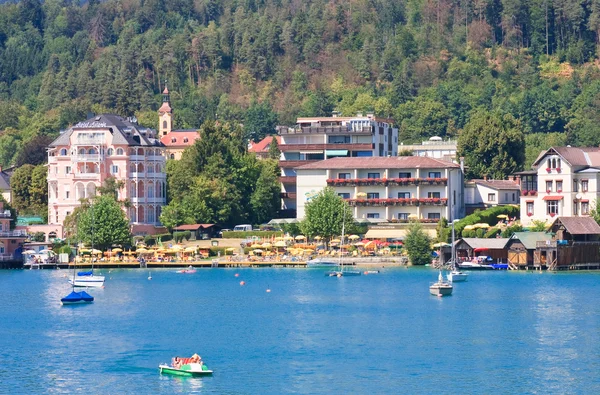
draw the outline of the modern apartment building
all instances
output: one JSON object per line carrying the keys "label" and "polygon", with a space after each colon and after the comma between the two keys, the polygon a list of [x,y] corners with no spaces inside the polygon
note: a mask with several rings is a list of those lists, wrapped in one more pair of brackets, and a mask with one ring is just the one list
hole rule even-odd
{"label": "modern apartment building", "polygon": [[297,201],[296,168],[307,164],[334,158],[360,158],[397,156],[398,150],[398,130],[390,119],[376,117],[372,114],[363,115],[359,114],[353,117],[342,117],[335,114],[331,117],[298,118],[295,127],[278,127],[278,133],[280,140],[281,161],[280,159],[282,191],[282,216],[291,217],[296,217]]}
{"label": "modern apartment building", "polygon": [[126,211],[135,234],[152,233],[154,227],[158,226],[161,209],[166,201],[165,146],[157,138],[154,130],[139,126],[135,119],[126,119],[120,116],[111,114],[102,114],[78,123],[60,134],[58,138],[49,145],[48,152],[48,224],[62,224],[66,216],[81,204],[80,199],[92,197],[107,178],[111,177],[124,182],[124,187],[118,191],[118,199],[128,199],[132,205]]}
{"label": "modern apartment building", "polygon": [[383,222],[406,222],[417,220],[427,223],[438,222],[441,218],[456,219],[464,217],[464,187],[463,172],[460,165],[446,161],[424,157],[409,157],[335,158],[307,164],[297,168],[297,219],[304,218],[306,204],[324,188],[329,185],[334,188],[337,194],[347,200],[353,209],[353,216],[357,219],[379,219]]}
{"label": "modern apartment building", "polygon": [[533,164],[533,170],[516,173],[521,179],[521,197],[520,202],[521,220],[524,226],[532,225],[534,220],[551,223],[558,217],[581,216],[589,216],[592,206],[600,196],[599,180],[600,182],[600,147],[553,147],[542,152]]}

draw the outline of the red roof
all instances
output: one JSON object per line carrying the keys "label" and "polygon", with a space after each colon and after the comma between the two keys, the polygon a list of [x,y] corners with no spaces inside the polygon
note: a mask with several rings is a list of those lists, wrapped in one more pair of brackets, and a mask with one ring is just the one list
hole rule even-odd
{"label": "red roof", "polygon": [[172,112],[172,110],[168,102],[163,102],[161,106],[158,111],[160,113],[168,113]]}
{"label": "red roof", "polygon": [[199,132],[195,130],[191,131],[187,130],[186,131],[178,130],[174,130],[161,138],[161,142],[167,147],[180,146],[185,146],[185,147],[193,145],[196,139],[200,138]]}
{"label": "red roof", "polygon": [[281,138],[280,136],[266,136],[264,139],[257,143],[251,143],[251,147],[248,150],[248,152],[261,153],[268,152],[269,148],[270,145],[274,137],[276,138],[278,144],[282,143],[281,142]]}
{"label": "red roof", "polygon": [[475,184],[478,184],[490,188],[498,190],[508,190],[519,189],[520,185],[517,182],[508,180],[494,180],[490,179],[486,180],[478,179],[474,179]]}
{"label": "red roof", "polygon": [[427,169],[436,168],[459,168],[459,165],[451,162],[427,157],[413,156],[403,156],[401,157],[338,157],[320,161],[304,165],[297,168],[302,170],[309,169],[317,169],[321,170],[334,169],[406,169],[423,168]]}
{"label": "red roof", "polygon": [[169,94],[169,92],[167,87],[166,85],[163,91],[163,94]]}
{"label": "red roof", "polygon": [[209,228],[215,226],[215,224],[194,224],[190,225],[181,225],[172,229],[176,230],[193,230],[204,229]]}
{"label": "red roof", "polygon": [[555,201],[562,200],[563,198],[563,196],[546,196],[541,200],[551,201]]}

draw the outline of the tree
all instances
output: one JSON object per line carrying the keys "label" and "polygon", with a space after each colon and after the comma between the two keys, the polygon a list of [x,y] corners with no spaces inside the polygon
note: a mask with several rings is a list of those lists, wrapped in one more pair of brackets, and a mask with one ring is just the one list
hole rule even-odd
{"label": "tree", "polygon": [[517,121],[510,115],[501,116],[497,113],[492,113],[485,110],[477,110],[471,117],[469,121],[459,136],[457,156],[465,158],[465,164],[467,168],[467,178],[481,178],[486,175],[491,178],[502,179],[511,174],[522,169],[525,158],[525,147],[524,136]]}
{"label": "tree", "polygon": [[117,181],[115,177],[110,176],[105,179],[103,185],[97,189],[98,193],[101,195],[107,195],[112,196],[116,201],[118,198],[118,193],[125,185],[125,181],[121,180]]}
{"label": "tree", "polygon": [[311,237],[318,235],[326,239],[330,239],[341,234],[343,225],[349,230],[354,221],[351,208],[349,208],[347,203],[340,197],[336,193],[334,189],[330,187],[326,187],[305,205],[305,218],[300,224],[300,228],[304,234]]}
{"label": "tree", "polygon": [[279,160],[281,156],[281,152],[278,145],[277,136],[272,136],[272,140],[270,144],[269,145],[268,156],[270,159]]}
{"label": "tree", "polygon": [[13,198],[13,205],[17,211],[22,211],[24,212],[30,209],[31,205],[31,201],[30,188],[32,180],[32,174],[34,169],[34,165],[26,164],[16,169],[11,176],[11,186]]}
{"label": "tree", "polygon": [[413,265],[423,265],[431,263],[431,238],[424,232],[423,227],[418,221],[413,221],[409,227],[404,242],[404,246],[406,249],[410,260]]}
{"label": "tree", "polygon": [[15,165],[18,167],[26,164],[30,164],[35,166],[46,163],[47,159],[47,154],[46,149],[50,143],[55,139],[50,136],[41,135],[33,138],[25,143],[17,155],[15,161]]}
{"label": "tree", "polygon": [[278,121],[278,116],[267,103],[254,103],[246,112],[244,123],[244,137],[246,140],[259,141],[263,139],[266,135],[273,133]]}
{"label": "tree", "polygon": [[121,245],[129,242],[131,238],[129,223],[127,218],[119,203],[110,195],[96,196],[80,215],[78,227],[78,239],[84,243],[92,245],[96,248],[103,250],[109,249],[112,245]]}
{"label": "tree", "polygon": [[253,222],[260,224],[273,218],[276,214],[280,207],[281,202],[280,197],[280,192],[281,188],[278,180],[279,174],[279,170],[278,163],[273,160],[267,160],[262,162],[262,169],[251,198],[250,202],[254,216]]}
{"label": "tree", "polygon": [[590,214],[599,225],[600,223],[600,200],[596,200],[593,202],[593,206],[590,211]]}

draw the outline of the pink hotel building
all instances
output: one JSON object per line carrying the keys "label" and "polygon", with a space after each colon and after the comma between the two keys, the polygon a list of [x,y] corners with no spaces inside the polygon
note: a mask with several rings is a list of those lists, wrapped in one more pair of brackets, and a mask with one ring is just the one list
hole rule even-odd
{"label": "pink hotel building", "polygon": [[62,225],[65,217],[81,204],[79,199],[92,197],[108,177],[113,177],[119,181],[123,181],[125,185],[118,193],[119,200],[128,199],[132,205],[126,210],[134,234],[152,234],[160,226],[159,219],[162,206],[166,204],[165,146],[155,135],[154,130],[139,126],[135,119],[126,119],[117,115],[103,114],[79,123],[62,133],[48,148],[48,224]]}

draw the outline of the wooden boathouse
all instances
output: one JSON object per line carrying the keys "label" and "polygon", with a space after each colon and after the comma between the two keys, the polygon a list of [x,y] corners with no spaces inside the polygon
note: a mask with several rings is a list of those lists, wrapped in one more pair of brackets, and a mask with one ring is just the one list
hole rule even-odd
{"label": "wooden boathouse", "polygon": [[534,268],[538,269],[559,270],[583,270],[600,269],[600,227],[592,217],[558,217],[551,226],[550,231],[554,236],[552,240],[540,241],[536,242],[536,250],[534,256]]}
{"label": "wooden boathouse", "polygon": [[534,264],[534,258],[538,242],[544,242],[552,240],[552,234],[545,232],[515,232],[511,237],[506,245],[506,249],[508,250],[508,258],[509,268],[514,270],[530,268],[533,268]]}

